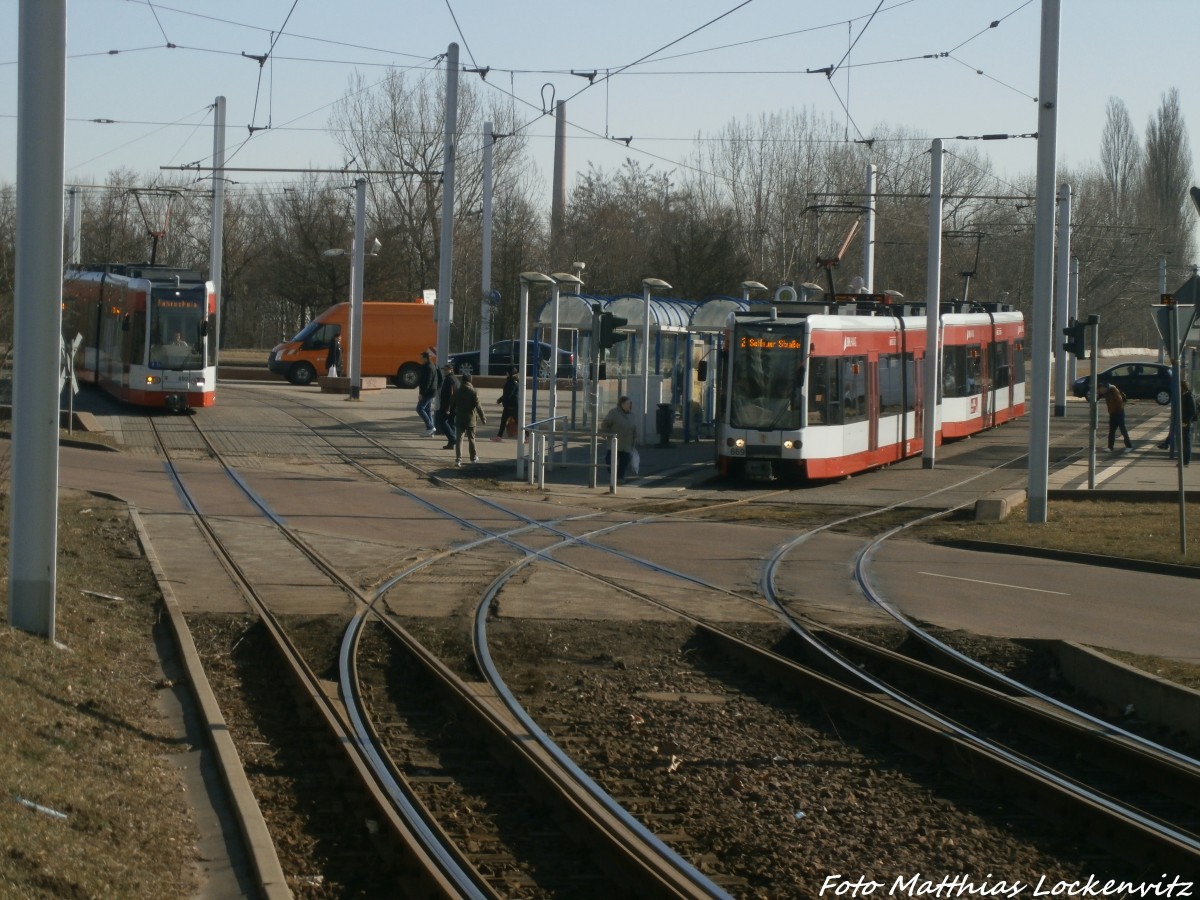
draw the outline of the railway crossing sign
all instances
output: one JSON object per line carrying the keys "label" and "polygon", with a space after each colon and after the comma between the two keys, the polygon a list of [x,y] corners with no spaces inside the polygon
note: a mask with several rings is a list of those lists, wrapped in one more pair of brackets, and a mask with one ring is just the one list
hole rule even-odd
{"label": "railway crossing sign", "polygon": [[69,379],[72,395],[78,394],[79,389],[74,369],[74,359],[83,338],[78,332],[73,339],[69,351],[66,346],[65,340],[60,334],[60,354],[59,393],[61,393],[65,384]]}

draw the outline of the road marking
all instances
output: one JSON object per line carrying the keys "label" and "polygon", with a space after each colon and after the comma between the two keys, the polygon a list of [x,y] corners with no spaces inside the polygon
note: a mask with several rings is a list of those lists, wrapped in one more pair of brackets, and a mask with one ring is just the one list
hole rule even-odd
{"label": "road marking", "polygon": [[1069,596],[1069,592],[1061,592],[1057,591],[1040,589],[1016,585],[986,581],[923,571],[918,573],[919,574],[948,579],[966,581],[985,585],[1019,589],[1021,590],[1052,594],[1064,596]]}

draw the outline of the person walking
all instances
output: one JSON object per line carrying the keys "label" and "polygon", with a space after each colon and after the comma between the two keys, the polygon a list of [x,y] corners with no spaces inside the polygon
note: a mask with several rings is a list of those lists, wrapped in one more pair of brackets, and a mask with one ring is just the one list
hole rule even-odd
{"label": "person walking", "polygon": [[1101,384],[1098,393],[1105,401],[1109,417],[1108,432],[1108,450],[1114,453],[1115,436],[1119,430],[1124,440],[1125,446],[1123,452],[1127,452],[1133,448],[1125,423],[1124,396],[1120,390],[1114,386],[1107,384]]}
{"label": "person walking", "polygon": [[418,401],[416,410],[422,421],[425,429],[425,436],[432,436],[436,431],[432,413],[432,404],[437,396],[441,383],[441,374],[436,365],[436,354],[431,348],[421,352],[422,364],[420,370],[418,384]]}
{"label": "person walking", "polygon": [[1190,465],[1191,451],[1191,439],[1192,423],[1196,420],[1197,406],[1196,399],[1188,382],[1182,381],[1180,388],[1180,419],[1181,423],[1179,447],[1184,467]]}
{"label": "person walking", "polygon": [[506,428],[509,422],[516,422],[519,398],[520,385],[518,380],[516,367],[510,367],[503,387],[501,397],[496,401],[502,405],[501,416],[497,435],[491,439],[495,441],[502,441],[504,437]]}
{"label": "person walking", "polygon": [[456,432],[452,409],[453,399],[458,383],[453,371],[453,365],[447,361],[442,367],[441,384],[439,388],[437,409],[434,418],[436,427],[439,433],[445,435],[447,442],[442,449],[454,449],[456,444]]}
{"label": "person walking", "polygon": [[[619,481],[625,480],[633,450],[637,440],[637,426],[632,411],[632,399],[627,396],[621,396],[617,404],[605,417],[599,427],[600,432],[617,438],[617,476]],[[610,472],[613,462],[611,448],[609,454],[609,462]]]}
{"label": "person walking", "polygon": [[480,405],[477,391],[472,382],[471,373],[464,373],[453,397],[452,405],[457,435],[455,446],[455,467],[461,466],[462,446],[464,438],[467,439],[471,463],[479,462],[476,444],[475,424],[477,419],[481,424],[487,424],[485,415]]}
{"label": "person walking", "polygon": [[328,377],[338,377],[343,371],[343,355],[340,335],[335,335],[330,345],[326,360],[327,374]]}

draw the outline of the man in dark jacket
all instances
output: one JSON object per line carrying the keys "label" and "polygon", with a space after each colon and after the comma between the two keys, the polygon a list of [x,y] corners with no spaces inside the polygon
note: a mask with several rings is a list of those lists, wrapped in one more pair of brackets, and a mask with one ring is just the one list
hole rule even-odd
{"label": "man in dark jacket", "polygon": [[480,423],[486,424],[486,418],[480,405],[478,394],[472,383],[471,373],[463,373],[452,402],[457,435],[455,448],[456,454],[456,466],[461,466],[461,454],[463,439],[467,438],[471,463],[479,462],[475,439],[475,423],[477,418]]}
{"label": "man in dark jacket", "polygon": [[441,383],[441,374],[436,365],[436,353],[431,349],[421,352],[422,364],[418,384],[418,401],[416,410],[421,419],[425,429],[425,436],[432,436],[436,431],[432,411],[433,402],[437,396]]}
{"label": "man in dark jacket", "polygon": [[454,449],[456,445],[456,431],[452,408],[454,395],[458,386],[458,382],[454,374],[452,364],[448,362],[442,365],[442,379],[438,394],[438,402],[434,418],[436,427],[439,432],[445,435],[447,442],[442,449]]}

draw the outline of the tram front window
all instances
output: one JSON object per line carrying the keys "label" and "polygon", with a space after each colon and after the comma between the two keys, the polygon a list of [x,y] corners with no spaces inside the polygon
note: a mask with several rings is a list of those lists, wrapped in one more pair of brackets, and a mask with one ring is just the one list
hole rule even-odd
{"label": "tram front window", "polygon": [[164,295],[155,294],[150,321],[150,353],[149,364],[151,368],[180,369],[203,368],[203,324],[205,320],[205,290],[202,286],[194,289],[170,290]]}
{"label": "tram front window", "polygon": [[802,330],[767,324],[742,324],[738,329],[733,356],[733,380],[730,424],[734,427],[764,430],[796,430],[802,425],[805,338]]}

